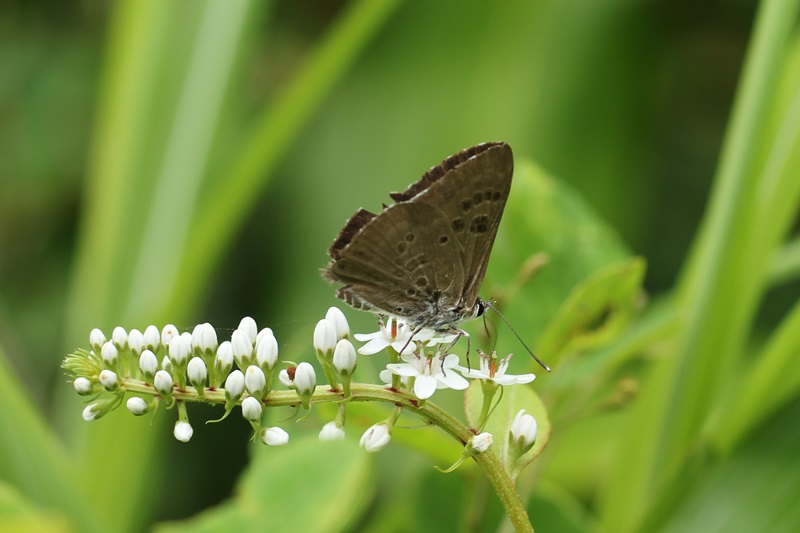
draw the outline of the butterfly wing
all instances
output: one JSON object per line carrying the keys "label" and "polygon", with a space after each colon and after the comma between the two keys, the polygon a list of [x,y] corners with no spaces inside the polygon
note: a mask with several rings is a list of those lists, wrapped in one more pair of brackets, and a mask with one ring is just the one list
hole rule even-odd
{"label": "butterfly wing", "polygon": [[356,308],[369,309],[407,318],[419,323],[425,322],[432,307],[458,301],[464,282],[464,273],[459,242],[443,212],[434,206],[412,202],[402,202],[388,207],[377,216],[360,215],[353,225],[347,224],[340,237],[329,250],[333,260],[324,272],[333,281],[346,284],[337,295]]}
{"label": "butterfly wing", "polygon": [[403,193],[391,195],[395,200],[429,206],[441,211],[459,242],[464,281],[461,300],[469,309],[474,305],[486,272],[489,258],[510,189],[513,172],[513,154],[507,143],[485,143],[463,151],[447,159],[424,175],[420,181],[412,185]]}

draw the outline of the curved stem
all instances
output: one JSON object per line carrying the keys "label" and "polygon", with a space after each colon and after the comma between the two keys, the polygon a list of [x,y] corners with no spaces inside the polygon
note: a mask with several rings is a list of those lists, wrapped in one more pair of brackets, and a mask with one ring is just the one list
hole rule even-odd
{"label": "curved stem", "polygon": [[[430,401],[422,402],[409,392],[370,384],[352,383],[348,401],[355,402],[376,401],[390,403],[398,407],[407,409],[442,429],[465,446],[473,434],[470,428],[449,413]],[[493,486],[510,519],[517,531],[533,531],[524,504],[515,489],[514,484],[494,452],[488,451],[472,457],[484,471],[488,479]],[[225,391],[221,389],[205,389],[203,399],[193,390],[176,390],[171,397],[178,401],[190,401],[225,405]],[[272,391],[262,402],[266,407],[295,406],[300,404],[300,400],[294,391]],[[340,402],[347,396],[341,391],[331,390],[330,386],[317,386],[310,400],[311,403],[323,403]],[[158,395],[153,386],[138,380],[124,380],[123,387],[127,392]]]}

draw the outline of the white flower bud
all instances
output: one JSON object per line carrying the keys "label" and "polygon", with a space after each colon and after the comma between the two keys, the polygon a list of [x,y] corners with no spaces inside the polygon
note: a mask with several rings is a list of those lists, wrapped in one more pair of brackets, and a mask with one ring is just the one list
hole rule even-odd
{"label": "white flower bud", "polygon": [[140,416],[145,414],[150,410],[149,406],[143,398],[139,397],[132,397],[127,400],[126,405],[130,412],[136,416]]}
{"label": "white flower bud", "polygon": [[233,365],[233,359],[232,346],[230,341],[224,341],[219,345],[215,359],[215,369],[219,380],[228,375]]}
{"label": "white flower bud", "polygon": [[162,369],[167,371],[168,372],[172,372],[172,365],[171,361],[169,357],[165,355],[162,359],[161,363],[161,367]]}
{"label": "white flower bud", "polygon": [[106,390],[112,391],[117,389],[119,385],[119,381],[118,377],[116,373],[107,369],[105,369],[100,372],[99,377],[100,382]]}
{"label": "white flower bud", "polygon": [[334,350],[333,361],[334,368],[338,371],[341,376],[351,376],[356,367],[357,359],[355,349],[350,341],[344,338],[339,340]]}
{"label": "white flower bud", "polygon": [[103,344],[101,351],[101,356],[104,362],[107,367],[115,366],[118,360],[118,350],[113,343],[110,341]]}
{"label": "white flower bud", "polygon": [[93,350],[97,353],[99,353],[102,347],[106,342],[106,338],[103,332],[99,328],[94,328],[90,333],[89,339],[89,343]]}
{"label": "white flower bud", "polygon": [[142,353],[145,347],[145,342],[144,335],[137,329],[132,329],[128,335],[128,345],[132,353],[137,356]]}
{"label": "white flower bud", "polygon": [[295,372],[294,383],[299,395],[311,395],[315,391],[316,385],[316,377],[314,369],[312,365],[306,362],[301,362],[297,367]]}
{"label": "white flower bud", "polygon": [[114,345],[118,350],[124,350],[127,346],[127,342],[128,336],[126,330],[120,326],[116,326],[112,332],[112,341]]}
{"label": "white flower bud", "polygon": [[191,352],[192,346],[193,348],[192,341],[192,335],[191,333],[187,331],[188,332],[182,332],[180,336],[189,347]]}
{"label": "white flower bud", "polygon": [[313,345],[318,354],[325,356],[330,356],[335,348],[337,341],[336,331],[332,323],[326,319],[322,319],[317,324],[313,336]]}
{"label": "white flower bud", "polygon": [[258,398],[262,397],[266,384],[266,378],[264,372],[258,366],[250,365],[247,369],[245,375],[245,387],[249,394]]}
{"label": "white flower bud", "polygon": [[255,343],[256,338],[258,332],[256,323],[254,319],[246,315],[240,322],[238,329],[244,332],[247,336],[250,341],[252,347]]}
{"label": "white flower bud", "polygon": [[185,363],[191,352],[191,347],[189,342],[187,342],[186,338],[182,336],[172,338],[168,348],[170,358],[174,365],[181,365]]}
{"label": "white flower bud", "polygon": [[90,380],[84,377],[78,377],[74,380],[73,385],[75,389],[78,394],[83,396],[92,394],[94,392],[94,388]]}
{"label": "white flower bud", "polygon": [[335,421],[331,421],[324,425],[322,429],[319,434],[319,440],[324,441],[343,440],[345,437],[345,432],[343,428],[338,425]]}
{"label": "white flower bud", "polygon": [[381,422],[374,425],[367,430],[362,436],[360,440],[360,445],[367,451],[373,453],[380,451],[391,441],[391,432],[388,425],[384,422]]}
{"label": "white flower bud", "polygon": [[173,378],[167,371],[163,370],[159,370],[155,375],[153,385],[160,394],[164,396],[170,396],[173,391]]}
{"label": "white flower bud", "polygon": [[160,342],[161,338],[161,334],[158,329],[155,325],[149,325],[145,330],[143,335],[145,340],[146,347],[152,351],[156,350]]}
{"label": "white flower bud", "polygon": [[330,307],[326,315],[325,319],[329,321],[333,325],[337,340],[340,340],[345,338],[349,338],[350,332],[349,325],[345,316],[341,310],[337,307]]}
{"label": "white flower bud", "polygon": [[155,374],[158,369],[158,362],[154,353],[150,350],[146,349],[141,354],[139,358],[139,367],[142,373],[145,377],[147,381],[152,381]]}
{"label": "white flower bud", "polygon": [[225,385],[226,396],[229,396],[233,398],[237,398],[241,396],[245,389],[245,381],[244,374],[239,370],[235,370],[229,374],[226,380]]}
{"label": "white flower bud", "polygon": [[179,332],[175,326],[171,324],[167,324],[162,330],[161,335],[161,344],[166,348],[170,343],[173,338],[179,336]]}
{"label": "white flower bud", "polygon": [[240,329],[238,329],[233,332],[231,342],[233,356],[240,369],[246,369],[249,365],[252,358],[253,348],[252,342],[246,332]]}
{"label": "white flower bud", "polygon": [[216,332],[211,324],[206,322],[195,327],[192,333],[192,346],[199,349],[201,353],[210,355],[216,352],[218,346],[218,342]]}
{"label": "white flower bud", "polygon": [[487,451],[491,446],[493,442],[493,438],[492,433],[484,432],[472,437],[469,441],[468,447],[472,449],[475,453],[483,453]]}
{"label": "white flower bud", "polygon": [[201,389],[205,387],[207,376],[207,369],[204,361],[199,357],[193,357],[189,362],[187,368],[187,376],[189,380],[197,389]]}
{"label": "white flower bud", "polygon": [[278,358],[278,345],[277,341],[269,328],[265,328],[260,335],[256,345],[256,360],[258,364],[262,369],[267,370],[272,369],[275,365]]}
{"label": "white flower bud", "polygon": [[245,419],[251,421],[259,421],[261,418],[263,408],[261,402],[254,397],[250,396],[243,400],[242,405],[242,414]]}
{"label": "white flower bud", "polygon": [[511,441],[517,445],[523,453],[532,447],[536,439],[538,426],[535,418],[531,415],[525,414],[525,410],[520,410],[511,425],[510,430]]}
{"label": "white flower bud", "polygon": [[95,420],[104,414],[100,408],[100,402],[93,402],[85,407],[82,413],[82,416],[85,421],[91,421]]}
{"label": "white flower bud", "polygon": [[262,431],[262,441],[269,446],[281,446],[287,444],[289,440],[289,434],[280,427],[270,427]]}
{"label": "white flower bud", "polygon": [[174,435],[176,439],[182,442],[188,442],[191,438],[193,434],[193,429],[188,421],[178,420],[174,427]]}

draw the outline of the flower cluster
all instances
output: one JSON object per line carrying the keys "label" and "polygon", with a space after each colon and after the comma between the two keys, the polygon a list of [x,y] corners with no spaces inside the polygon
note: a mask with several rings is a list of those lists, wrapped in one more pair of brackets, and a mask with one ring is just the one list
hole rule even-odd
{"label": "flower cluster", "polygon": [[[328,384],[318,387],[315,367],[307,362],[278,361],[279,344],[270,328],[259,329],[251,317],[244,318],[229,339],[219,343],[214,327],[207,323],[197,325],[191,332],[181,332],[172,324],[160,328],[150,325],[144,331],[115,328],[109,341],[101,330],[93,329],[89,336],[90,350],[81,349],[67,357],[63,365],[71,374],[76,393],[91,398],[82,415],[88,421],[97,419],[124,403],[133,415],[143,415],[160,407],[177,408],[178,416],[173,435],[183,443],[191,439],[193,431],[186,412],[186,402],[205,402],[225,406],[224,419],[238,406],[242,415],[265,444],[273,446],[288,443],[288,434],[280,427],[261,427],[262,412],[266,406],[294,406],[308,410],[316,402],[339,402],[336,418],[325,424],[319,434],[320,440],[339,440],[345,437],[346,404],[358,394],[361,401],[376,399],[393,402],[395,406],[388,418],[373,425],[361,436],[360,445],[371,453],[380,450],[390,442],[392,431],[404,406],[422,409],[429,398],[440,388],[462,390],[468,387],[468,379],[480,379],[484,392],[484,415],[465,449],[465,458],[484,452],[492,445],[492,435],[480,432],[486,421],[495,392],[503,386],[528,383],[536,377],[532,374],[514,376],[506,373],[511,355],[499,360],[497,354],[480,353],[480,368],[470,369],[459,366],[459,356],[448,352],[462,334],[420,329],[393,318],[381,321],[379,332],[353,337],[364,343],[357,351],[351,342],[349,324],[340,309],[334,307],[317,323],[313,336],[314,353]],[[357,354],[371,355],[383,350],[389,354],[389,362],[379,376],[389,387],[353,383],[358,360]],[[531,448],[537,424],[531,416],[519,414],[509,437],[520,454]],[[285,390],[273,389],[275,374]],[[405,404],[395,400],[408,399]]]}

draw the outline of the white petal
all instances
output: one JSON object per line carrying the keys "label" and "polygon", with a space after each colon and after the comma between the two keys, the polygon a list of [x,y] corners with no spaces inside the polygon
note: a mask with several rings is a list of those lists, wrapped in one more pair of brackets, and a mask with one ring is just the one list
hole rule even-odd
{"label": "white petal", "polygon": [[446,387],[457,390],[463,390],[467,388],[469,384],[463,377],[458,374],[454,372],[450,371],[443,375],[442,374],[438,375],[438,382],[444,386],[440,388]]}
{"label": "white petal", "polygon": [[414,394],[420,399],[426,399],[431,397],[437,388],[437,379],[429,375],[419,375],[414,384]]}
{"label": "white petal", "polygon": [[375,338],[370,340],[364,345],[358,349],[358,352],[363,355],[371,355],[379,352],[385,349],[389,344],[385,339],[381,338]]}
{"label": "white petal", "polygon": [[400,363],[396,364],[388,364],[387,368],[394,373],[401,376],[408,377],[418,376],[420,373],[414,365],[407,363]]}

